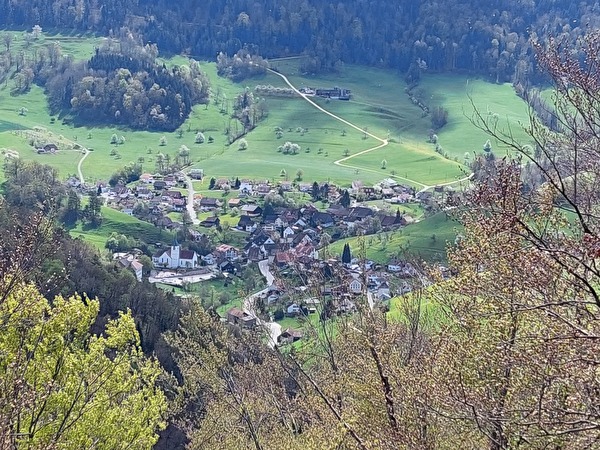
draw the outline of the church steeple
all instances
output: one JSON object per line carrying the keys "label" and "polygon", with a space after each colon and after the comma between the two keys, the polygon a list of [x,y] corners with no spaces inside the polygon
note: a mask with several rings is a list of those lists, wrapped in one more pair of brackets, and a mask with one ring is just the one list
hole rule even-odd
{"label": "church steeple", "polygon": [[179,267],[180,253],[180,246],[178,242],[176,237],[174,237],[173,242],[171,248],[171,253],[172,265],[175,267]]}

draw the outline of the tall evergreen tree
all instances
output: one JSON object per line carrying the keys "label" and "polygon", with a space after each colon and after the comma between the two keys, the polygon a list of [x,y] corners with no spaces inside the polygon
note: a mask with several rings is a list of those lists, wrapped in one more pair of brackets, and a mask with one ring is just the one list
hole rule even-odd
{"label": "tall evergreen tree", "polygon": [[346,264],[350,264],[350,263],[352,259],[351,251],[350,247],[348,243],[346,243],[343,248],[342,259],[342,263]]}

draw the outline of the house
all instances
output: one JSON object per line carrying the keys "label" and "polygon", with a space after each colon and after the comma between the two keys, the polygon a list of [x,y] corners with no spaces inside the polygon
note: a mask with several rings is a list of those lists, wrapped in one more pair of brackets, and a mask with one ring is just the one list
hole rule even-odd
{"label": "house", "polygon": [[302,331],[293,329],[291,328],[287,328],[279,335],[277,339],[278,341],[278,345],[282,345],[292,343],[302,339],[303,335]]}
{"label": "house", "polygon": [[252,242],[250,246],[247,250],[246,248],[246,253],[248,260],[256,262],[261,260],[264,259],[264,255],[259,246],[253,243]]}
{"label": "house", "polygon": [[275,262],[278,267],[284,267],[288,265],[292,260],[292,255],[288,252],[277,252],[275,256]]}
{"label": "house", "polygon": [[350,210],[347,220],[349,222],[360,221],[367,217],[375,215],[372,209],[365,207],[355,207]]}
{"label": "house", "polygon": [[57,145],[54,143],[48,143],[43,146],[43,150],[47,153],[54,153],[59,150],[58,149]]}
{"label": "house", "polygon": [[391,272],[401,272],[403,269],[403,265],[401,262],[395,261],[390,261],[387,266],[387,270]]}
{"label": "house", "polygon": [[153,254],[152,260],[155,266],[173,269],[182,268],[194,268],[198,266],[198,256],[195,251],[187,250],[181,250],[179,243],[175,240],[169,250],[161,250],[154,255]]}
{"label": "house", "polygon": [[241,210],[242,212],[251,217],[257,217],[263,214],[263,210],[259,205],[253,204],[242,205]]}
{"label": "house", "polygon": [[143,270],[143,266],[139,261],[135,260],[134,259],[131,263],[130,267],[131,269],[134,273],[138,282],[142,281]]}
{"label": "house", "polygon": [[119,253],[114,255],[119,258],[118,259],[119,264],[123,267],[132,270],[138,282],[142,282],[143,270],[143,265],[137,260],[136,255]]}
{"label": "house", "polygon": [[224,258],[231,261],[237,259],[239,255],[239,250],[236,248],[230,245],[226,244],[220,244],[215,250],[216,253],[220,255]]}
{"label": "house", "polygon": [[291,243],[295,234],[294,230],[290,227],[288,226],[283,230],[282,235],[283,240],[287,243]]}
{"label": "house", "polygon": [[80,179],[74,176],[70,176],[66,183],[67,185],[67,186],[75,188],[77,188],[81,186],[81,182]]}
{"label": "house", "polygon": [[182,192],[175,190],[168,190],[163,193],[163,197],[167,197],[173,199],[183,199],[184,197],[182,193]]}
{"label": "house", "polygon": [[239,192],[248,195],[252,195],[253,193],[254,186],[252,182],[247,180],[242,180],[240,183],[239,188]]}
{"label": "house", "polygon": [[227,311],[227,322],[231,324],[237,325],[243,328],[247,328],[252,329],[257,325],[257,318],[253,315],[234,307]]}
{"label": "house", "polygon": [[153,185],[154,185],[154,189],[157,191],[163,190],[167,188],[167,185],[165,181],[159,180],[157,181],[155,181]]}
{"label": "house", "polygon": [[226,185],[229,189],[231,186],[230,187],[230,182],[228,179],[224,178],[220,178],[215,181],[214,189],[217,190],[222,190],[226,189]]}
{"label": "house", "polygon": [[139,179],[141,183],[150,184],[154,182],[154,178],[152,174],[148,173],[144,173],[142,174],[141,174]]}
{"label": "house", "polygon": [[177,185],[177,180],[175,176],[173,175],[168,175],[164,177],[164,181],[168,187],[173,187]]}
{"label": "house", "polygon": [[198,180],[202,180],[204,176],[204,172],[203,169],[194,168],[189,171],[189,176],[191,179]]}
{"label": "house", "polygon": [[293,316],[302,314],[302,309],[300,305],[296,303],[291,303],[286,309],[286,314],[289,316]]}
{"label": "house", "polygon": [[363,284],[357,279],[353,279],[349,284],[349,290],[354,294],[358,294],[362,293]]}
{"label": "house", "polygon": [[268,184],[262,183],[255,187],[254,192],[258,195],[263,197],[271,191],[271,187]]}
{"label": "house", "polygon": [[292,183],[293,182],[286,181],[282,181],[279,185],[282,191],[287,192],[291,191],[293,186]]}
{"label": "house", "polygon": [[241,204],[241,199],[239,198],[230,198],[228,202],[228,207],[233,208],[239,207]]}
{"label": "house", "polygon": [[249,216],[245,215],[241,216],[239,221],[237,225],[237,228],[243,231],[249,232],[253,232],[256,229],[257,225]]}
{"label": "house", "polygon": [[202,262],[203,260],[206,265],[212,265],[216,264],[216,259],[212,253],[209,253],[209,254],[202,256],[201,255]]}
{"label": "house", "polygon": [[210,228],[211,227],[219,227],[220,225],[220,220],[218,217],[210,216],[212,217],[208,217],[199,223],[201,224],[199,225]]}
{"label": "house", "polygon": [[236,266],[230,261],[227,260],[223,260],[219,265],[219,270],[223,273],[235,274],[238,270]]}
{"label": "house", "polygon": [[202,197],[200,201],[200,209],[204,210],[208,210],[215,209],[221,206],[221,204],[218,199],[209,197]]}
{"label": "house", "polygon": [[385,215],[380,218],[381,226],[384,228],[392,228],[406,225],[406,220],[399,214],[397,214],[393,216],[389,216]]}
{"label": "house", "polygon": [[331,214],[324,212],[320,212],[318,211],[312,214],[311,220],[313,226],[320,226],[326,228],[333,226],[335,222]]}

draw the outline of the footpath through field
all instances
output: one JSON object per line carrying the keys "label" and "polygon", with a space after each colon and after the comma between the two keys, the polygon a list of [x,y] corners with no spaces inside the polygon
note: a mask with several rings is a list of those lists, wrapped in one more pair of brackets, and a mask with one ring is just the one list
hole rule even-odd
{"label": "footpath through field", "polygon": [[335,165],[377,173],[381,173],[386,176],[406,181],[416,186],[421,187],[420,193],[436,186],[446,186],[461,183],[470,179],[471,175],[467,176],[462,179],[435,185],[428,185],[412,179],[395,175],[384,174],[376,170],[348,164],[346,162],[355,157],[383,148],[389,144],[388,139],[381,138],[365,130],[343,118],[323,108],[295,87],[286,76],[272,69],[266,69],[271,73],[278,76],[298,95],[318,110],[328,115],[338,121],[380,142],[380,144],[343,158],[334,161]]}
{"label": "footpath through field", "polygon": [[84,148],[83,151],[84,153],[80,160],[79,160],[77,168],[80,182],[82,185],[85,184],[85,180],[82,171],[82,164],[89,154],[91,152],[86,148]]}

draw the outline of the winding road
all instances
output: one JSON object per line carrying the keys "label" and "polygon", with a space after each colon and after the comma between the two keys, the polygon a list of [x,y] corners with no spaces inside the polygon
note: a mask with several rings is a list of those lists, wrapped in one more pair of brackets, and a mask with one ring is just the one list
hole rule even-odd
{"label": "winding road", "polygon": [[89,154],[90,152],[86,147],[82,150],[85,152],[80,160],[79,160],[77,168],[80,182],[82,185],[85,184],[85,181],[82,170],[82,164]]}
{"label": "winding road", "polygon": [[188,196],[186,204],[186,208],[189,215],[194,225],[199,225],[200,223],[197,213],[194,208],[194,199],[195,193],[193,185],[193,180],[187,175],[189,174],[184,174],[186,179],[186,183],[188,192]]}
{"label": "winding road", "polygon": [[[286,76],[276,71],[266,68],[269,72],[280,77],[294,92],[314,107],[323,113],[348,126],[380,142],[375,146],[346,157],[334,161],[334,165],[376,173],[383,173],[379,171],[349,164],[344,163],[355,157],[383,148],[389,144],[389,140],[381,138],[369,132],[333,113],[325,109],[312,100],[309,96],[298,90],[289,80]],[[435,185],[427,185],[415,180],[395,175],[390,175],[385,172],[385,176],[403,180],[422,188],[419,192],[423,192],[438,186],[447,186],[464,182],[469,180],[472,174],[459,180],[443,183],[439,183]]]}
{"label": "winding road", "polygon": [[[270,271],[268,264],[268,260],[263,260],[258,262],[258,266],[261,273],[265,278],[267,282],[267,288],[253,294],[245,298],[243,302],[243,309],[244,311],[257,317],[254,310],[255,301],[259,297],[268,293],[270,287],[274,281],[274,277]],[[277,343],[278,338],[282,332],[282,326],[276,322],[272,322],[262,321],[257,318],[258,325],[263,327],[269,336],[268,345],[273,349]]]}

